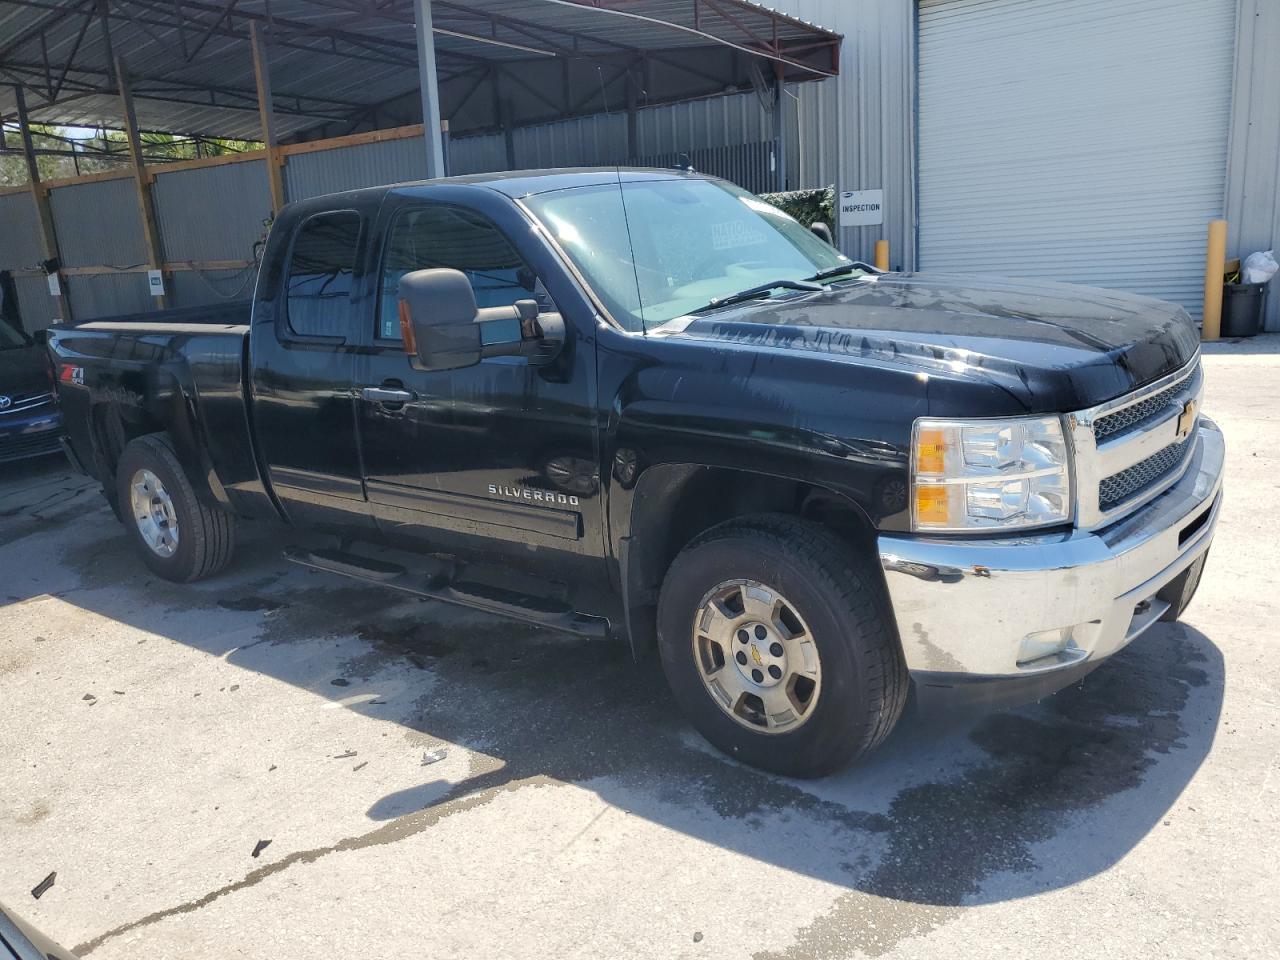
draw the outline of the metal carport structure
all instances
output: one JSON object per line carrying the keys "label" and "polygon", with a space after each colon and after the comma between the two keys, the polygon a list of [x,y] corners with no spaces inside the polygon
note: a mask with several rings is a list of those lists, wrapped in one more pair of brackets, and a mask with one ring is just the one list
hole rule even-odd
{"label": "metal carport structure", "polygon": [[[590,117],[625,118],[625,157],[637,157],[637,116],[643,108],[753,90],[771,110],[774,146],[768,154],[778,183],[786,183],[785,84],[823,79],[839,72],[840,35],[743,0],[0,0],[0,116],[11,125],[0,152],[27,156],[28,184],[0,190],[0,217],[9,236],[0,238],[0,269],[16,278],[18,299],[36,327],[54,320],[146,307],[137,290],[149,269],[165,274],[165,293],[154,304],[197,302],[212,295],[187,281],[241,276],[252,264],[246,257],[265,217],[290,199],[368,182],[359,175],[316,175],[318,157],[359,165],[377,148],[383,152],[365,173],[398,180],[445,174],[443,145],[448,137],[505,137],[507,166],[515,166],[513,144],[521,129]],[[31,123],[124,130],[130,147],[121,171],[41,183],[28,131]],[[152,164],[139,135],[149,132],[262,141],[265,148],[231,157]]]}

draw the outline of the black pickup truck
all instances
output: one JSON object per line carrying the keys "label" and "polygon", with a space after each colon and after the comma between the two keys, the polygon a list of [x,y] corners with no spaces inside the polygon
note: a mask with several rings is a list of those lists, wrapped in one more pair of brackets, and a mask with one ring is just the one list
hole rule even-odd
{"label": "black pickup truck", "polygon": [[696,174],[608,168],[486,175],[355,191],[289,205],[271,228],[252,302],[212,311],[171,311],[55,329],[50,340],[73,458],[95,477],[153,571],[176,581],[210,576],[227,563],[241,518],[275,518],[326,538],[287,555],[308,566],[589,636],[625,638],[638,658],[656,648],[677,701],[707,739],[734,757],[788,775],[821,776],[878,745],[894,726],[909,699],[993,704],[1038,698],[1079,678],[1155,622],[1177,618],[1195,591],[1218,517],[1224,448],[1220,430],[1200,413],[1202,378],[1196,329],[1183,309],[1150,299],[1073,286],[878,272],[852,260],[781,212],[728,183]]}

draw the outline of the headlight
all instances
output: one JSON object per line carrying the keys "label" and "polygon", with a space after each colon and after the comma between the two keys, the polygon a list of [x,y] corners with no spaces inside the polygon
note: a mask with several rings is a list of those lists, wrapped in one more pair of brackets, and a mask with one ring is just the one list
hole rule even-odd
{"label": "headlight", "polygon": [[959,421],[921,418],[914,423],[912,442],[912,522],[914,530],[964,532],[1049,526],[1067,522],[1071,515],[1071,484],[1068,451],[1059,417]]}

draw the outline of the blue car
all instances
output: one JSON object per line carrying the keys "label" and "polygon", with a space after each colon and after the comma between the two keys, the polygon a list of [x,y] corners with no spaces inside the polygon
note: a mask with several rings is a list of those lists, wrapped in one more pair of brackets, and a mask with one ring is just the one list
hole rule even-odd
{"label": "blue car", "polygon": [[56,396],[51,362],[44,346],[5,323],[0,321],[0,463],[55,453],[61,451],[62,419]]}

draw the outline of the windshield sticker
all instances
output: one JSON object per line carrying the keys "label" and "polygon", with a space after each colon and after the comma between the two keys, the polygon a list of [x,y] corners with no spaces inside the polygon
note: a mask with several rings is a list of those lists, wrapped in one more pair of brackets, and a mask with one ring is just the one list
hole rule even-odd
{"label": "windshield sticker", "polygon": [[733,249],[766,243],[767,238],[764,232],[755,228],[751,223],[740,220],[733,220],[711,224],[712,247],[717,250]]}

